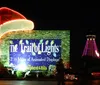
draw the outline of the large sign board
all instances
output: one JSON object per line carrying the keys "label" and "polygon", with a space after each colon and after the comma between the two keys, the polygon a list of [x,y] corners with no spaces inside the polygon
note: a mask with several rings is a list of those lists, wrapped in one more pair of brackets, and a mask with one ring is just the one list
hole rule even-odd
{"label": "large sign board", "polygon": [[48,70],[49,67],[56,64],[56,63],[61,57],[61,39],[10,39],[9,51],[10,55],[9,63],[14,66],[16,66],[22,63],[24,63],[29,67],[33,68],[35,70]]}

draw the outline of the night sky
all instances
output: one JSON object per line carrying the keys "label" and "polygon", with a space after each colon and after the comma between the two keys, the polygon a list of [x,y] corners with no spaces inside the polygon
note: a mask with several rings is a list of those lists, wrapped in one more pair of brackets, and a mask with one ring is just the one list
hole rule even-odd
{"label": "night sky", "polygon": [[99,38],[100,34],[99,32],[100,24],[100,19],[99,15],[100,15],[99,11],[95,8],[81,8],[79,3],[75,2],[76,3],[71,3],[70,1],[65,3],[60,1],[56,2],[49,1],[49,2],[46,1],[45,3],[41,1],[37,1],[37,0],[32,2],[32,1],[30,2],[27,0],[24,2],[16,0],[17,1],[13,0],[14,1],[4,2],[2,3],[0,7],[5,6],[17,11],[24,15],[26,18],[32,20],[35,24],[35,30],[70,30],[71,34],[71,42],[70,40],[71,46],[71,51],[70,56],[71,54],[71,60],[72,64],[77,65],[75,66],[79,65],[80,59],[81,56],[85,45],[86,39],[86,34],[88,34],[88,32],[92,30],[93,33],[97,35],[96,40],[99,51],[100,53],[100,42]]}

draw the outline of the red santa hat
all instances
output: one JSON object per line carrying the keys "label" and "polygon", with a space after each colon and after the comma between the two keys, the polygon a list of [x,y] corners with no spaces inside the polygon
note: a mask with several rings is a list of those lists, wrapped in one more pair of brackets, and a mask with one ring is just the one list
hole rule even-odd
{"label": "red santa hat", "polygon": [[20,13],[7,7],[1,7],[0,10],[0,36],[9,31],[15,30],[13,31],[20,30],[30,30],[31,28],[31,31],[34,27],[34,23],[30,20],[26,19],[27,18]]}

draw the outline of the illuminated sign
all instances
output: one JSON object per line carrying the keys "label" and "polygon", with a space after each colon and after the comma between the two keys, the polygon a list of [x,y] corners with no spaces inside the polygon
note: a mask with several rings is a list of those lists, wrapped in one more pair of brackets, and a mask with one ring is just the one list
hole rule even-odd
{"label": "illuminated sign", "polygon": [[29,68],[29,66],[35,70],[47,70],[51,65],[55,65],[57,61],[58,61],[61,56],[61,39],[11,39],[10,42],[9,53],[10,51],[10,64],[16,66],[20,64],[25,63]]}

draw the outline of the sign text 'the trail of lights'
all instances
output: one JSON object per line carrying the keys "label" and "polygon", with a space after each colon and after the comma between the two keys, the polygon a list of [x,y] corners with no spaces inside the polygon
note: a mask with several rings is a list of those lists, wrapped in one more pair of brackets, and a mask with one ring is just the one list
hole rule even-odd
{"label": "sign text 'the trail of lights'", "polygon": [[[10,52],[18,52],[19,49],[20,51],[20,52],[24,54],[25,52],[29,52],[33,53],[34,52],[39,54],[43,53],[47,53],[47,55],[48,55],[53,52],[56,53],[60,52],[59,51],[59,47],[61,46],[54,44],[53,46],[54,41],[52,40],[50,45],[46,44],[50,41],[47,40],[46,42],[45,40],[43,44],[43,40],[39,40],[41,41],[37,44],[36,42],[31,42],[30,44],[28,40],[27,39],[25,44],[22,39],[21,41],[20,39],[19,44],[21,45],[15,44],[11,44],[10,47]],[[12,42],[12,41],[11,40],[11,42]],[[21,47],[18,47],[19,46]]]}

